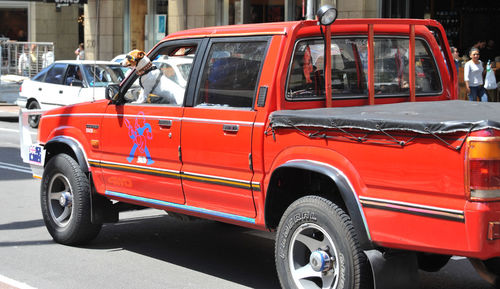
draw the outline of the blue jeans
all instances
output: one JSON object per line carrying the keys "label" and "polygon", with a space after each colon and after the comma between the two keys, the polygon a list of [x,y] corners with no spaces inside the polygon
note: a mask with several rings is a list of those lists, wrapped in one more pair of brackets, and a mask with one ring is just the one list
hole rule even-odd
{"label": "blue jeans", "polygon": [[472,101],[477,101],[479,97],[482,102],[487,102],[488,100],[488,96],[483,86],[472,86],[468,87],[470,88],[469,100]]}

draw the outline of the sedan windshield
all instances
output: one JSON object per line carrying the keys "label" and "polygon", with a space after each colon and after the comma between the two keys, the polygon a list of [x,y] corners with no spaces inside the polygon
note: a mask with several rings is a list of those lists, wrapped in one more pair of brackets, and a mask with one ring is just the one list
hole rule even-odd
{"label": "sedan windshield", "polygon": [[93,64],[91,65],[83,65],[85,77],[88,81],[90,87],[104,87],[108,85],[108,83],[119,83],[123,80],[125,76],[122,69],[119,65]]}

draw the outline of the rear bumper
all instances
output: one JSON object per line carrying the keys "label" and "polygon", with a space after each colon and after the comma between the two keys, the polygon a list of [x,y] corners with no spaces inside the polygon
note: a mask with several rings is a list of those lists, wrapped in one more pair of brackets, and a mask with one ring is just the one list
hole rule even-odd
{"label": "rear bumper", "polygon": [[464,213],[465,213],[467,239],[470,252],[467,256],[482,259],[488,259],[498,257],[500,257],[500,237],[499,233],[500,227],[500,202],[467,202]]}
{"label": "rear bumper", "polygon": [[27,102],[27,98],[25,97],[21,97],[21,96],[16,99],[16,105],[22,108],[26,108]]}

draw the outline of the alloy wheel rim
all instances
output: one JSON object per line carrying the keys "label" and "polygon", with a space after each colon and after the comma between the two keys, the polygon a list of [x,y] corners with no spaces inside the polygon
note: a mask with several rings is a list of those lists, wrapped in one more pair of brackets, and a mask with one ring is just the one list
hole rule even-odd
{"label": "alloy wheel rim", "polygon": [[71,219],[73,215],[73,195],[71,186],[69,181],[67,177],[60,173],[54,175],[50,181],[48,188],[48,202],[50,214],[52,219],[58,227],[63,227],[67,226]]}
{"label": "alloy wheel rim", "polygon": [[291,237],[289,251],[289,267],[293,281],[298,288],[310,289],[319,288],[336,288],[339,281],[339,275],[340,269],[338,265],[339,255],[338,251],[331,237],[323,228],[316,224],[310,223],[300,225]]}

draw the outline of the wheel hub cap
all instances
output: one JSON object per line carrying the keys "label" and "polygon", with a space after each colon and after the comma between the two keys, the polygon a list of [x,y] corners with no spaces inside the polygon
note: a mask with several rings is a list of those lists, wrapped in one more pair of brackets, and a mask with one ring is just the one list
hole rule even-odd
{"label": "wheel hub cap", "polygon": [[71,203],[71,195],[68,193],[62,193],[59,199],[59,203],[62,207],[66,207],[70,205]]}
{"label": "wheel hub cap", "polygon": [[332,267],[333,263],[332,259],[329,255],[329,254],[324,251],[320,250],[319,250],[312,252],[310,256],[310,264],[313,270],[317,272],[324,272],[329,271]]}

